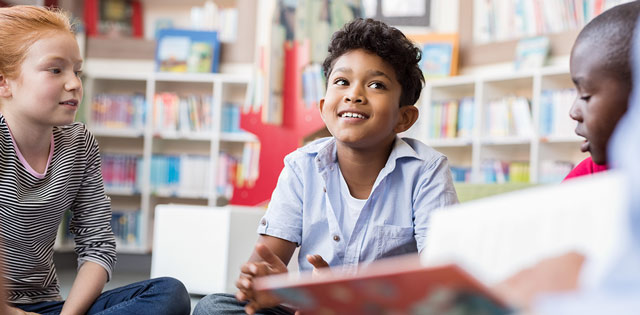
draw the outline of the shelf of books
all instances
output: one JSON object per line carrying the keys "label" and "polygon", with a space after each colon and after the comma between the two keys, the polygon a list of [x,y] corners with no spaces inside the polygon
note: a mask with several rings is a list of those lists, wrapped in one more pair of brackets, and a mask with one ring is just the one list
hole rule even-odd
{"label": "shelf of books", "polygon": [[571,169],[588,155],[580,151],[580,143],[585,140],[573,134],[576,124],[569,116],[569,110],[576,96],[567,68],[549,67],[517,73],[465,76],[428,81],[420,101],[421,115],[418,137],[437,150],[448,156],[454,179],[459,182],[490,183],[524,182],[529,183],[553,183],[561,181]]}
{"label": "shelf of books", "polygon": [[[116,74],[95,74],[88,72],[84,81],[86,90],[83,119],[100,144],[105,191],[112,201],[113,214],[112,225],[117,240],[119,252],[134,253],[144,253],[150,250],[154,206],[161,203],[177,203],[201,205],[218,205],[231,199],[235,188],[257,176],[256,157],[260,148],[256,136],[240,129],[241,105],[244,100],[250,78],[246,76],[221,74],[184,74],[162,73]],[[70,234],[61,228],[60,243],[56,246],[60,250],[73,250]]]}

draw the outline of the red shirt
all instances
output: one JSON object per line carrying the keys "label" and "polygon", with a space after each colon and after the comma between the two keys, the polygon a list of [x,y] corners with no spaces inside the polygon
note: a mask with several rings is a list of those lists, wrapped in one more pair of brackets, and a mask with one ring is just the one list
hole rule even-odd
{"label": "red shirt", "polygon": [[588,157],[581,162],[567,175],[563,181],[573,178],[591,174],[608,170],[607,165],[599,165],[593,162],[591,157]]}

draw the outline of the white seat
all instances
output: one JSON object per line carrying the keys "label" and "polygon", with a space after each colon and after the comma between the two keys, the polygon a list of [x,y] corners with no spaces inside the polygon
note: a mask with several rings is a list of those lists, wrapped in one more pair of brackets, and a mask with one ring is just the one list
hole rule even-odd
{"label": "white seat", "polygon": [[151,277],[169,276],[181,280],[185,285],[189,293],[206,295],[213,293],[235,293],[235,282],[239,274],[240,266],[247,261],[252,251],[258,236],[256,232],[260,218],[266,213],[264,208],[234,206],[217,207],[174,205],[158,205],[155,210],[154,234],[151,270]]}

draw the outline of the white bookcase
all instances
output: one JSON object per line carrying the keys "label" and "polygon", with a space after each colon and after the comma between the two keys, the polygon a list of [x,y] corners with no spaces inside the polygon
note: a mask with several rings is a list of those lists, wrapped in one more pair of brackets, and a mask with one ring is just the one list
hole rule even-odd
{"label": "white bookcase", "polygon": [[[471,168],[471,183],[483,183],[482,164],[485,159],[495,159],[505,161],[523,161],[529,163],[529,178],[531,183],[539,183],[540,165],[545,161],[563,160],[577,163],[589,155],[580,151],[580,145],[583,140],[572,132],[576,123],[570,119],[568,111],[557,118],[563,120],[562,124],[572,124],[572,128],[566,128],[563,134],[540,135],[540,118],[541,98],[543,90],[558,90],[574,88],[567,67],[548,67],[539,69],[501,75],[489,74],[485,75],[481,74],[455,77],[436,80],[428,80],[418,105],[420,109],[420,117],[418,123],[406,135],[419,139],[448,156],[450,165]],[[528,136],[490,136],[485,131],[487,105],[490,101],[507,96],[525,97],[529,100],[531,111],[532,133]],[[430,138],[431,107],[434,101],[458,100],[467,97],[474,98],[473,127],[470,137],[465,138]]]}
{"label": "white bookcase", "polygon": [[[138,170],[139,189],[107,189],[107,195],[111,196],[113,209],[140,211],[139,246],[118,246],[118,251],[128,253],[146,253],[150,251],[153,232],[153,210],[157,204],[176,203],[206,206],[215,206],[219,204],[219,196],[215,187],[218,169],[219,156],[222,150],[239,157],[242,153],[243,144],[259,140],[251,133],[221,133],[221,119],[222,107],[225,102],[243,104],[250,77],[246,75],[216,74],[145,73],[119,74],[93,73],[88,71],[85,76],[84,83],[85,91],[83,115],[89,129],[98,140],[102,154],[130,154],[142,157],[141,170]],[[211,114],[212,131],[195,133],[156,131],[153,127],[153,117],[154,95],[164,92],[203,94],[213,95],[213,104]],[[169,155],[192,154],[208,156],[209,168],[208,185],[199,192],[154,190],[151,184],[151,162],[153,154],[165,154]],[[93,95],[100,93],[119,93],[126,94],[141,93],[145,95],[146,118],[144,127],[139,129],[104,128],[92,126],[90,107]],[[64,245],[61,250],[68,249]]]}

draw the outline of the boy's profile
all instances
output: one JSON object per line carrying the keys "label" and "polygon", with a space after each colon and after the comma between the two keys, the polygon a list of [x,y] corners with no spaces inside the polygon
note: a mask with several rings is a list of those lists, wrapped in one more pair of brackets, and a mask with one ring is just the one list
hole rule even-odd
{"label": "boy's profile", "polygon": [[570,111],[571,118],[577,121],[576,134],[586,139],[580,148],[584,152],[589,152],[591,156],[580,163],[565,179],[607,170],[607,147],[611,136],[616,125],[627,109],[631,86],[630,52],[632,44],[633,30],[640,11],[640,2],[636,1],[614,7],[596,17],[581,30],[572,49],[570,64],[571,77],[579,94]]}
{"label": "boy's profile", "polygon": [[259,276],[287,272],[287,265],[296,247],[300,246],[299,266],[302,271],[325,267],[340,268],[347,272],[356,272],[359,264],[368,263],[382,258],[421,251],[424,245],[428,218],[433,210],[458,202],[446,157],[418,141],[396,136],[411,127],[418,118],[418,109],[413,106],[420,96],[424,80],[419,66],[420,50],[397,29],[375,20],[355,19],[333,35],[323,67],[327,83],[326,95],[319,103],[320,113],[332,137],[317,140],[288,155],[267,211],[258,228],[260,236],[252,257],[241,269],[242,273],[237,282],[239,304],[233,296],[212,295],[202,299],[193,314],[214,314],[245,310],[249,315],[259,310],[267,314],[292,312],[284,307],[276,307],[279,301],[255,292],[252,279]]}
{"label": "boy's profile", "polygon": [[[581,30],[572,49],[570,65],[571,76],[579,94],[571,109],[570,116],[578,122],[576,133],[586,139],[581,148],[585,152],[590,152],[591,156],[579,164],[565,179],[607,170],[607,154],[609,141],[618,122],[627,110],[632,84],[631,50],[634,32],[640,13],[640,2],[636,1],[612,7],[595,18]],[[572,252],[542,261],[532,268],[520,272],[504,282],[497,289],[505,298],[520,306],[530,306],[541,292],[547,293],[562,290],[577,289],[579,272],[585,257],[578,253]]]}

